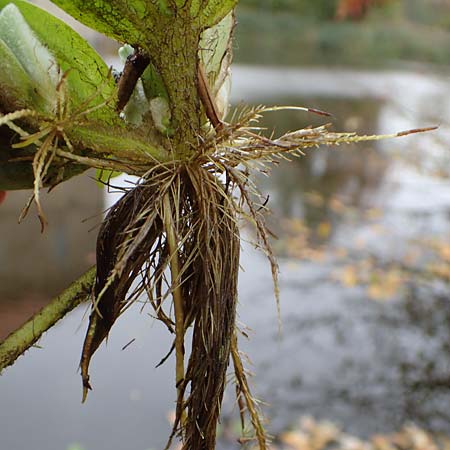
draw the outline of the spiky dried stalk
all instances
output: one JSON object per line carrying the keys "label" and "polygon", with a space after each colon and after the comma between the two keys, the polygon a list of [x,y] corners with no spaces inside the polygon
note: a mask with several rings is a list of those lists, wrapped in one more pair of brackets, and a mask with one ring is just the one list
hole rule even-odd
{"label": "spiky dried stalk", "polygon": [[176,375],[175,379],[179,404],[178,411],[182,405],[184,392],[185,378],[184,358],[185,356],[184,342],[185,336],[185,319],[183,298],[181,287],[179,254],[177,232],[175,224],[179,222],[177,217],[174,218],[169,194],[165,194],[163,200],[163,210],[164,226],[166,231],[170,265],[170,270],[173,288],[172,292],[174,308],[175,322],[175,343],[176,365]]}
{"label": "spiky dried stalk", "polygon": [[[157,165],[111,209],[103,224],[98,237],[97,254],[98,265],[93,308],[81,360],[84,394],[84,400],[90,387],[88,370],[90,359],[121,313],[143,295],[147,296],[156,316],[175,336],[177,404],[175,421],[167,449],[176,434],[182,440],[184,450],[194,449],[209,450],[215,448],[216,432],[230,355],[234,362],[238,399],[245,404],[260,448],[264,450],[267,441],[256,402],[251,395],[237,347],[235,324],[239,262],[239,242],[238,217],[244,216],[254,224],[259,243],[270,262],[277,302],[279,306],[278,266],[270,245],[270,232],[266,227],[259,193],[249,179],[249,171],[254,161],[261,160],[265,164],[282,155],[299,155],[303,149],[321,144],[333,144],[378,138],[328,132],[325,126],[301,130],[270,139],[260,135],[254,124],[266,108],[247,111],[235,124],[219,130],[213,140],[206,140],[194,160],[187,162],[178,161]],[[184,344],[186,329],[193,328],[191,351],[186,369],[184,365]],[[167,299],[173,297],[174,314]],[[224,174],[228,183],[220,181]],[[129,292],[135,280],[137,286]]]}
{"label": "spiky dried stalk", "polygon": [[192,238],[187,243],[185,256],[196,255],[191,260],[185,283],[182,284],[185,297],[190,299],[193,322],[192,348],[185,379],[190,385],[190,395],[185,403],[187,410],[187,419],[183,437],[185,450],[196,448],[203,450],[208,450],[215,447],[216,432],[225,384],[226,372],[229,363],[231,339],[234,332],[237,297],[237,283],[239,267],[239,254],[240,246],[235,205],[219,179],[207,171],[188,168],[187,172],[190,188],[189,196],[193,204],[195,217]]}
{"label": "spiky dried stalk", "polygon": [[[98,268],[93,307],[81,362],[85,398],[90,387],[88,369],[92,355],[107,335],[114,322],[127,307],[144,293],[148,296],[157,318],[164,322],[175,335],[177,359],[177,387],[178,393],[176,417],[173,433],[180,436],[185,449],[212,449],[215,445],[217,426],[230,356],[232,337],[235,331],[235,319],[237,299],[237,283],[239,268],[239,234],[237,219],[241,207],[231,194],[235,183],[225,186],[216,173],[189,164],[156,169],[137,186],[127,192],[110,211],[100,230],[97,248]],[[190,325],[193,329],[191,352],[185,373],[183,365],[184,357],[184,333]],[[165,300],[171,293],[174,299],[175,318]],[[128,293],[135,279],[138,285]]]}

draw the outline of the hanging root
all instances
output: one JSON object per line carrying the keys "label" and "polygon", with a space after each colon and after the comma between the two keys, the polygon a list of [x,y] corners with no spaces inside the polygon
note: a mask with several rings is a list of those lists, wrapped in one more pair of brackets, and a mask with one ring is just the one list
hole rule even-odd
{"label": "hanging root", "polygon": [[[83,402],[90,388],[88,369],[91,357],[108,334],[115,321],[128,305],[147,289],[151,291],[154,286],[159,286],[164,276],[164,270],[158,269],[158,264],[165,259],[165,243],[163,239],[164,227],[160,212],[161,208],[161,201],[174,177],[167,172],[162,175],[161,183],[143,183],[128,191],[110,210],[101,227],[97,240],[97,272],[93,306],[80,362],[83,384]],[[128,292],[133,282],[140,274],[144,265],[156,269],[149,279],[139,285],[135,294],[127,297]]]}
{"label": "hanging root", "polygon": [[267,446],[267,437],[265,431],[258,408],[257,402],[253,397],[250,390],[246,374],[238,348],[237,332],[233,336],[231,346],[231,351],[233,363],[236,382],[236,395],[239,407],[241,419],[241,426],[243,431],[245,428],[245,411],[247,411],[253,428],[256,435],[252,439],[257,441],[260,450],[266,450]]}
{"label": "hanging root", "polygon": [[[175,336],[177,403],[175,421],[171,438],[178,434],[184,449],[210,450],[215,447],[216,431],[233,343],[236,310],[240,244],[237,218],[240,208],[229,190],[235,186],[224,186],[215,173],[186,165],[177,169],[161,167],[155,170],[140,184],[125,193],[108,214],[100,230],[97,246],[97,274],[93,305],[81,360],[84,400],[90,386],[88,368],[92,355],[107,336],[116,319],[134,301],[145,293],[155,314]],[[187,327],[193,327],[191,352],[185,370],[184,363],[184,340]],[[239,391],[244,393],[247,406],[250,400],[243,370],[238,369]],[[174,313],[166,300],[171,294],[174,301]],[[265,441],[262,425],[257,433],[261,442]],[[256,419],[252,415],[252,423],[259,423]]]}
{"label": "hanging root", "polygon": [[185,317],[183,299],[181,287],[181,281],[180,264],[178,250],[179,241],[175,224],[176,217],[173,214],[170,195],[166,193],[163,199],[163,214],[169,252],[170,268],[173,289],[172,290],[175,319],[175,341],[176,363],[176,376],[177,400],[177,410],[182,415],[183,398],[185,387],[185,377],[184,361],[185,351],[184,347],[185,329]]}
{"label": "hanging root", "polygon": [[[90,387],[88,368],[92,355],[106,338],[115,321],[131,304],[145,295],[155,315],[175,336],[173,348],[176,356],[176,384],[177,392],[176,415],[167,450],[176,435],[180,438],[183,450],[211,450],[215,448],[216,432],[226,380],[226,373],[231,357],[234,367],[238,402],[243,426],[245,413],[249,416],[260,449],[267,449],[267,440],[256,400],[252,396],[237,345],[236,328],[236,311],[240,245],[237,219],[244,215],[255,227],[259,246],[264,250],[270,262],[276,299],[279,306],[278,266],[270,245],[270,233],[264,222],[265,204],[248,177],[248,169],[258,159],[263,165],[288,155],[301,155],[304,148],[374,139],[379,137],[330,132],[326,126],[295,131],[276,138],[263,137],[253,124],[266,111],[277,110],[262,107],[245,111],[230,125],[216,127],[215,136],[203,140],[196,156],[190,161],[155,165],[135,187],[125,190],[125,195],[111,208],[100,230],[97,243],[97,271],[93,305],[80,363],[83,385],[83,402]],[[44,173],[53,153],[49,153],[53,145],[49,144],[36,163],[36,174]],[[185,333],[190,326],[192,330],[191,352],[185,368]],[[419,129],[394,135],[399,136],[427,130]],[[322,111],[308,110],[321,115],[328,115]]]}
{"label": "hanging root", "polygon": [[193,331],[192,348],[185,380],[190,383],[190,394],[185,404],[187,411],[187,418],[182,430],[183,449],[209,450],[215,448],[216,431],[225,384],[226,373],[230,358],[231,342],[234,330],[237,298],[237,286],[240,244],[235,210],[228,194],[216,177],[203,170],[188,169],[189,201],[192,205],[193,218],[192,231],[186,242],[186,256],[193,256],[188,263],[185,281],[182,285],[184,298],[189,300],[188,314],[189,320],[193,320]]}

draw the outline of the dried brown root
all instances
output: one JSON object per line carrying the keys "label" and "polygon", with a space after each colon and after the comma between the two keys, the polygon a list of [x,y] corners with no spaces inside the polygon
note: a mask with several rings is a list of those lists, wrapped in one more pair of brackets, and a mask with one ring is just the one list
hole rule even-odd
{"label": "dried brown root", "polygon": [[[90,360],[93,354],[106,337],[115,321],[126,308],[130,300],[127,296],[132,283],[138,276],[145,263],[152,264],[160,259],[160,253],[164,252],[164,246],[161,242],[161,237],[164,230],[158,207],[164,194],[165,183],[155,184],[144,182],[126,193],[110,210],[101,227],[97,240],[97,273],[94,294],[94,301],[88,329],[83,348],[80,366],[83,380],[83,402],[86,398],[87,392],[90,387],[88,369]],[[161,278],[163,275],[160,270],[157,277]]]}
{"label": "dried brown root", "polygon": [[[106,337],[117,318],[135,301],[145,296],[155,315],[175,336],[177,405],[174,426],[166,448],[177,435],[180,439],[184,450],[211,450],[215,448],[216,434],[230,356],[233,360],[240,414],[243,422],[247,410],[260,449],[267,449],[267,440],[256,400],[252,397],[237,345],[235,330],[240,241],[237,220],[244,215],[255,227],[259,245],[270,261],[276,299],[279,305],[278,266],[270,245],[270,231],[266,228],[264,217],[265,206],[257,190],[249,181],[247,169],[258,159],[264,164],[285,156],[302,154],[302,148],[377,139],[377,136],[359,136],[349,133],[331,133],[326,126],[295,131],[275,139],[262,136],[252,124],[265,112],[275,109],[259,108],[245,112],[234,124],[218,128],[213,140],[206,139],[198,150],[197,156],[190,161],[157,165],[111,209],[100,230],[97,245],[97,274],[92,311],[81,359],[84,400],[90,387],[88,370],[91,357]],[[190,326],[193,330],[191,351],[186,368],[184,350],[185,333]],[[399,136],[424,130],[420,129],[394,135]],[[223,174],[227,181],[220,181]],[[322,111],[311,111],[323,115]]]}
{"label": "dried brown root", "polygon": [[[231,194],[236,182],[226,188],[214,172],[181,164],[177,171],[162,166],[155,170],[141,183],[127,192],[110,211],[100,230],[97,247],[97,263],[98,267],[93,306],[81,360],[84,399],[90,386],[88,370],[91,357],[101,343],[107,336],[116,319],[137,299],[146,295],[157,319],[161,320],[175,334],[177,403],[175,423],[168,446],[175,435],[179,436],[185,449],[209,450],[215,448],[216,432],[226,380],[226,373],[229,364],[235,327],[240,244],[237,218],[241,207]],[[187,327],[193,327],[191,351],[185,370],[184,366],[184,340]],[[243,370],[236,370],[239,387],[248,405],[250,400]],[[173,299],[175,314],[167,300],[170,295]],[[262,425],[256,434],[264,441]],[[252,415],[252,423],[259,423]]]}
{"label": "dried brown root", "polygon": [[192,202],[194,215],[192,235],[186,242],[186,256],[193,255],[189,262],[186,280],[182,285],[184,297],[189,299],[188,316],[193,322],[192,348],[185,379],[189,383],[190,393],[185,403],[187,418],[182,427],[183,449],[209,450],[215,448],[216,432],[225,385],[227,368],[229,363],[232,337],[234,332],[237,298],[237,286],[240,246],[236,215],[236,210],[230,202],[230,198],[217,178],[202,170],[188,169],[190,189],[189,196]]}
{"label": "dried brown root", "polygon": [[251,393],[246,374],[238,348],[237,334],[235,333],[232,340],[231,351],[236,381],[236,389],[237,399],[240,411],[242,431],[245,429],[245,411],[247,411],[253,428],[256,436],[253,439],[257,441],[260,450],[264,450],[267,449],[268,440],[261,417],[257,403]]}

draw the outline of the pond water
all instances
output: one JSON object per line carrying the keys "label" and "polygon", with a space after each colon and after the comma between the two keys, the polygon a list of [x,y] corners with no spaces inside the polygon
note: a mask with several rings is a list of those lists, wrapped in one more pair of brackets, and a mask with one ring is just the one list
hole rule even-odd
{"label": "pond water", "polygon": [[[346,430],[360,436],[392,431],[409,421],[434,431],[450,432],[450,276],[450,197],[448,137],[450,98],[447,77],[425,72],[362,72],[341,70],[264,68],[239,66],[234,71],[233,103],[297,104],[324,109],[334,114],[333,129],[370,133],[385,133],[438,124],[442,127],[437,133],[347,147],[311,150],[305,158],[274,167],[271,178],[258,176],[258,182],[274,214],[267,221],[280,239],[272,244],[280,256],[282,332],[279,336],[268,261],[249,244],[243,245],[239,317],[251,330],[251,340],[241,343],[253,361],[253,384],[258,396],[268,403],[265,412],[270,419],[269,429],[276,434],[305,414],[336,422]],[[171,344],[170,337],[146,312],[135,307],[117,322],[107,344],[97,352],[90,371],[94,389],[85,405],[81,405],[81,383],[77,368],[86,326],[86,306],[81,306],[40,340],[40,348],[33,348],[2,374],[0,381],[0,448],[10,450],[65,450],[77,443],[87,450],[143,450],[163,448],[170,427],[167,415],[174,409],[173,359],[154,369]],[[2,212],[1,230],[14,245],[15,260],[6,259],[7,245],[0,246],[2,289],[0,333],[6,334],[91,263],[96,232],[86,233],[99,222],[103,203],[92,180],[89,193],[81,194],[80,186],[89,182],[73,180],[73,200],[68,202],[71,218],[61,222],[62,199],[55,207],[47,244],[34,251],[23,239],[39,240],[38,227],[12,232],[11,205],[19,213],[23,197],[9,196],[9,217]],[[322,117],[292,113],[269,113],[263,124],[276,132],[324,122]],[[223,423],[231,428],[237,417],[231,392],[227,392]],[[232,439],[221,439],[221,448],[238,448]],[[30,276],[36,266],[41,271],[36,279]],[[107,193],[104,206],[115,200]],[[98,215],[80,226],[80,220]],[[246,228],[245,234],[250,240],[253,232]],[[51,246],[53,259],[49,259],[47,247]]]}

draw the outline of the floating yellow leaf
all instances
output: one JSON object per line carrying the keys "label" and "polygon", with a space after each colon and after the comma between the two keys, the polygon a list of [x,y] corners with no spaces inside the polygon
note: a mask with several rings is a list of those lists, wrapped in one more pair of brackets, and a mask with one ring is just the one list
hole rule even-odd
{"label": "floating yellow leaf", "polygon": [[441,258],[446,261],[449,262],[450,262],[450,244],[445,244],[440,247],[438,251]]}
{"label": "floating yellow leaf", "polygon": [[322,222],[318,225],[317,230],[317,234],[319,238],[323,239],[327,239],[329,236],[331,232],[331,226],[330,222]]}
{"label": "floating yellow leaf", "polygon": [[378,208],[371,208],[367,210],[365,214],[366,219],[371,220],[376,220],[380,219],[383,215],[383,210]]}
{"label": "floating yellow leaf", "polygon": [[289,446],[291,449],[298,450],[311,450],[309,444],[309,440],[306,434],[300,431],[289,431],[281,434],[279,437],[282,443]]}
{"label": "floating yellow leaf", "polygon": [[357,285],[358,283],[358,276],[356,268],[353,266],[348,265],[343,268],[340,275],[340,279],[343,284],[348,287],[353,287]]}
{"label": "floating yellow leaf", "polygon": [[344,213],[349,209],[341,200],[335,197],[334,196],[331,200],[330,198],[329,205],[330,209],[337,213],[343,214]]}
{"label": "floating yellow leaf", "polygon": [[305,201],[310,205],[312,206],[319,207],[323,206],[324,202],[324,199],[322,194],[316,191],[311,191],[304,194]]}
{"label": "floating yellow leaf", "polygon": [[393,297],[398,293],[401,288],[403,283],[403,279],[402,275],[400,271],[394,268],[393,268],[384,273],[376,272],[372,274],[372,279],[368,287],[367,291],[370,298],[376,300],[385,300],[389,299]]}
{"label": "floating yellow leaf", "polygon": [[373,445],[375,449],[376,450],[397,450],[396,446],[394,445],[393,444],[387,436],[380,435],[376,435],[371,438],[371,440]]}

